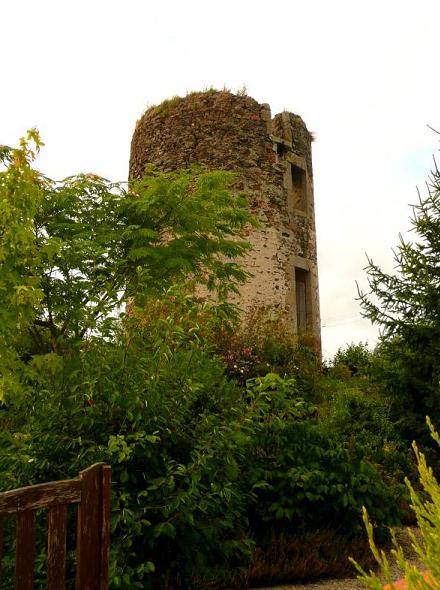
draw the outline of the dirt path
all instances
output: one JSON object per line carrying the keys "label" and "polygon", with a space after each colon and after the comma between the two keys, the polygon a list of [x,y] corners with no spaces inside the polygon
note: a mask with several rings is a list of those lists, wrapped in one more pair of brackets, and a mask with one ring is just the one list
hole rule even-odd
{"label": "dirt path", "polygon": [[[269,588],[261,588],[258,590],[364,590],[367,588],[355,577],[351,578],[329,579],[303,584],[295,584],[280,586]],[[404,527],[395,529],[396,536],[405,553],[406,558],[410,561],[423,569],[421,565],[420,561],[412,548],[411,542]],[[398,580],[403,576],[395,564],[392,564],[392,570],[393,580]],[[410,527],[413,532],[417,535],[417,529],[414,527]]]}

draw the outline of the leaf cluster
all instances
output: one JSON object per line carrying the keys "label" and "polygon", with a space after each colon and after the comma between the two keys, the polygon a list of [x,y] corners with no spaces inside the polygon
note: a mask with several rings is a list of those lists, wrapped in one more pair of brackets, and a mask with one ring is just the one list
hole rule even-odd
{"label": "leaf cluster", "polygon": [[32,362],[39,364],[50,355],[67,356],[90,337],[112,338],[127,307],[146,306],[148,299],[175,284],[184,285],[188,293],[199,294],[202,287],[213,293],[213,299],[223,306],[228,297],[247,276],[237,262],[251,247],[243,238],[245,228],[256,223],[248,211],[245,196],[231,194],[232,174],[195,169],[165,174],[151,168],[147,177],[129,184],[113,183],[94,174],[81,174],[55,182],[35,171],[31,164],[41,144],[37,131],[32,131],[16,150],[4,147],[0,154],[5,167],[0,173],[0,262],[2,271],[0,282],[0,352],[5,360],[0,369],[0,399],[14,399],[32,378]]}

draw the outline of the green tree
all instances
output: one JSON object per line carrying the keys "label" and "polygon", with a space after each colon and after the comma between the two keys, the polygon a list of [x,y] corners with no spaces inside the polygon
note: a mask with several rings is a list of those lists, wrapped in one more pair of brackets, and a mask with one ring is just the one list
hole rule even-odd
{"label": "green tree", "polygon": [[247,201],[244,195],[233,195],[230,190],[233,174],[223,171],[207,171],[200,168],[185,169],[177,172],[163,173],[149,167],[146,178],[131,181],[129,193],[124,196],[122,215],[124,227],[123,241],[124,275],[130,282],[129,296],[140,293],[139,270],[147,274],[149,290],[153,289],[156,293],[172,284],[204,285],[222,300],[232,291],[237,291],[237,285],[245,281],[248,276],[236,261],[249,250],[250,244],[243,239],[245,226],[256,226],[256,220],[249,214]]}
{"label": "green tree", "polygon": [[20,388],[17,377],[17,356],[16,351],[21,335],[31,328],[36,312],[40,308],[43,297],[36,261],[38,260],[38,249],[35,241],[34,226],[35,215],[43,200],[43,192],[41,178],[37,171],[32,168],[32,163],[42,144],[37,131],[32,129],[15,150],[6,146],[0,146],[0,327],[0,401],[6,390],[17,392]]}
{"label": "green tree", "polygon": [[[439,384],[440,370],[440,171],[436,168],[431,174],[427,186],[427,195],[414,206],[411,220],[412,230],[415,234],[415,241],[406,241],[401,237],[394,255],[397,271],[393,274],[386,273],[369,258],[367,269],[370,293],[359,292],[364,315],[381,328],[381,341],[378,351],[378,365],[382,380],[390,392],[400,399],[401,409],[412,410],[421,418],[429,411],[434,418],[440,410]],[[417,426],[406,419],[407,436],[411,439],[415,434],[409,430]]]}
{"label": "green tree", "polygon": [[[148,297],[157,296],[174,284],[185,285],[187,292],[195,293],[197,286],[202,285],[216,293],[216,301],[220,303],[248,276],[235,261],[251,247],[242,239],[245,226],[256,222],[248,212],[245,196],[231,194],[232,174],[195,169],[166,174],[150,169],[147,177],[129,184],[114,183],[93,174],[80,174],[55,183],[31,167],[41,144],[37,131],[31,131],[18,149],[3,147],[0,153],[3,165],[0,175],[0,261],[2,269],[0,288],[0,345],[2,356],[0,398],[17,390],[17,376],[20,372],[19,360],[52,363],[92,334],[109,337],[117,324],[117,319],[129,299],[132,308],[146,305]],[[21,363],[21,372],[30,368]]]}

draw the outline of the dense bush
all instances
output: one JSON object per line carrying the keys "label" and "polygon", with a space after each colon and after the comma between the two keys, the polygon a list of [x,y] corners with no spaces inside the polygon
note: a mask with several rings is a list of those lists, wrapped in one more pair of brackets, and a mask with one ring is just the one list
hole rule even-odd
{"label": "dense bush", "polygon": [[330,399],[326,411],[322,412],[322,424],[340,440],[355,441],[373,449],[382,447],[385,443],[396,440],[398,436],[390,420],[390,402],[378,394],[370,387],[369,391],[358,387],[354,384],[343,382],[339,388]]}
{"label": "dense bush", "polygon": [[[76,475],[78,470],[98,460],[112,464],[113,471],[111,580],[113,588],[202,588],[212,584],[231,586],[235,579],[245,581],[254,544],[264,546],[270,536],[334,526],[342,534],[353,536],[360,532],[360,506],[365,503],[378,523],[394,524],[397,514],[385,484],[372,465],[352,455],[332,437],[320,431],[315,407],[301,399],[295,380],[273,374],[251,380],[244,389],[226,378],[223,364],[215,357],[202,333],[219,320],[217,314],[189,298],[175,301],[173,292],[151,306],[146,316],[131,314],[115,342],[89,339],[78,355],[62,359],[55,368],[34,367],[33,403],[10,408],[10,414],[27,415],[21,428],[2,432],[2,448],[12,445],[2,459],[4,487]],[[180,322],[173,317],[173,305],[177,306]]]}
{"label": "dense bush", "polygon": [[[408,508],[407,495],[403,481],[406,474],[414,480],[416,473],[414,460],[401,429],[401,423],[396,420],[393,397],[383,391],[383,384],[378,377],[378,371],[382,362],[379,351],[370,351],[363,342],[358,345],[352,344],[344,349],[339,349],[326,371],[326,375],[321,382],[321,388],[325,402],[320,409],[320,422],[323,429],[334,436],[344,447],[357,456],[369,460],[380,471],[389,488],[395,492],[394,502]],[[410,514],[405,510],[404,518],[411,518]]]}
{"label": "dense bush", "polygon": [[[298,398],[294,381],[285,381],[274,375],[258,381],[257,390],[273,391],[267,403],[273,404],[278,403],[280,408],[276,414],[269,411],[255,432],[252,449],[253,454],[249,461],[250,479],[261,482],[253,519],[263,529],[288,530],[292,527],[322,528],[333,527],[350,535],[358,533],[360,524],[358,517],[359,505],[369,505],[374,518],[379,522],[397,522],[398,514],[395,503],[391,501],[393,492],[385,486],[381,477],[372,464],[364,461],[338,441],[337,437],[323,430],[320,424],[314,419],[316,408]],[[286,394],[287,384],[294,390]]]}
{"label": "dense bush", "polygon": [[351,376],[367,377],[370,373],[373,354],[368,347],[368,343],[361,343],[363,342],[357,344],[353,343],[344,348],[339,348],[331,362],[331,367],[330,371],[334,373],[343,366],[348,370]]}
{"label": "dense bush", "polygon": [[98,460],[109,462],[113,468],[113,499],[112,582],[114,587],[146,587],[145,576],[154,561],[159,577],[152,583],[155,588],[169,573],[178,571],[183,580],[189,567],[203,571],[204,559],[216,563],[231,552],[236,560],[241,551],[246,552],[247,544],[241,541],[240,522],[243,500],[236,490],[237,464],[241,448],[234,438],[244,436],[236,426],[239,394],[236,387],[223,376],[223,366],[204,351],[195,323],[182,320],[178,327],[170,318],[158,318],[152,335],[151,317],[144,328],[142,320],[132,317],[116,343],[89,342],[79,356],[66,359],[53,377],[43,373],[34,393],[33,406],[12,409],[28,413],[27,423],[21,438],[25,438],[20,463],[16,447],[9,458],[14,464],[9,470],[14,476],[14,483],[27,483],[75,475],[80,469]]}
{"label": "dense bush", "polygon": [[263,376],[269,372],[273,372],[282,376],[291,376],[295,378],[303,394],[309,399],[313,399],[321,371],[321,359],[314,342],[305,335],[299,338],[295,335],[285,318],[275,316],[266,309],[259,309],[247,316],[241,325],[225,326],[211,335],[216,351],[221,357],[227,368],[227,374],[237,380],[244,385],[248,379]]}
{"label": "dense bush", "polygon": [[409,498],[403,483],[406,474],[414,481],[416,474],[415,464],[409,449],[403,441],[397,428],[391,419],[391,402],[377,393],[371,383],[369,390],[365,387],[359,388],[346,382],[342,382],[340,387],[321,414],[321,427],[327,432],[332,434],[340,444],[349,451],[351,455],[369,461],[381,474],[389,491],[391,504],[402,506],[401,518],[411,519],[411,515],[407,510]]}

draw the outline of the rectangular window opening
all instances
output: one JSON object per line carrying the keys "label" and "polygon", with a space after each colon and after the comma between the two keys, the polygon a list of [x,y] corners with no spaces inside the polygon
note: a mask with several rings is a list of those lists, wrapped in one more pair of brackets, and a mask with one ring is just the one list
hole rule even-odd
{"label": "rectangular window opening", "polygon": [[307,194],[306,171],[290,162],[291,190],[292,194],[293,208],[301,211],[306,212],[307,210]]}

